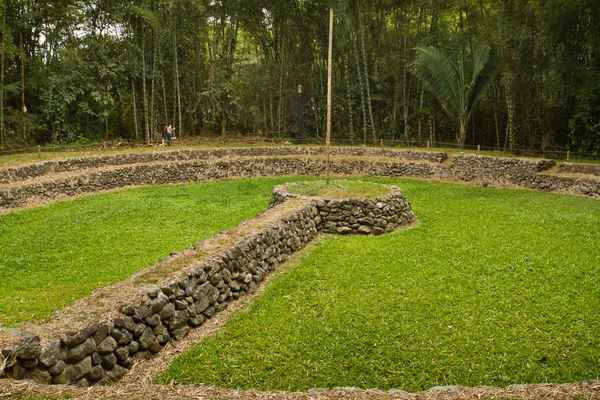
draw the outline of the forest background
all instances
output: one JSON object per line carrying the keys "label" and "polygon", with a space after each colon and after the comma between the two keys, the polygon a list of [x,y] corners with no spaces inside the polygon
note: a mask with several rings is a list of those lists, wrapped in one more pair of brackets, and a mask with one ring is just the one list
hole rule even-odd
{"label": "forest background", "polygon": [[325,136],[326,114],[328,27],[329,7],[335,11],[333,86],[333,139],[334,143],[414,145],[455,145],[457,127],[409,70],[417,46],[434,46],[443,50],[463,46],[471,51],[484,43],[493,46],[500,59],[500,70],[475,107],[465,143],[506,150],[567,151],[592,155],[600,154],[600,0],[149,0],[2,0],[0,11],[1,46],[0,151],[41,144],[73,144],[115,139],[127,142],[155,143],[161,138],[165,124],[172,119],[180,138],[259,136],[267,138],[295,138],[297,131],[298,85],[302,85],[303,137],[317,141]]}

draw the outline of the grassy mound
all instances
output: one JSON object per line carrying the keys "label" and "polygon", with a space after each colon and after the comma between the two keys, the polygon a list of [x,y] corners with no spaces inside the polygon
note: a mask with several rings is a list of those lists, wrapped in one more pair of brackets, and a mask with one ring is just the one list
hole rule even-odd
{"label": "grassy mound", "polygon": [[600,202],[591,199],[526,191],[499,190],[429,182],[377,180],[402,187],[420,221],[415,228],[377,237],[327,237],[297,259],[252,306],[229,323],[222,332],[198,344],[193,350],[175,360],[167,374],[162,377],[161,382],[199,383],[234,388],[303,390],[314,387],[354,386],[364,388],[397,388],[414,391],[451,384],[504,386],[512,383],[571,382],[600,375],[600,318],[597,310],[600,303]]}
{"label": "grassy mound", "polygon": [[308,181],[294,182],[283,185],[285,190],[292,193],[304,196],[315,197],[320,197],[332,199],[369,198],[373,198],[387,195],[391,193],[391,188],[383,185],[371,182],[344,180],[330,180],[329,186],[325,180],[315,180],[313,181]]}

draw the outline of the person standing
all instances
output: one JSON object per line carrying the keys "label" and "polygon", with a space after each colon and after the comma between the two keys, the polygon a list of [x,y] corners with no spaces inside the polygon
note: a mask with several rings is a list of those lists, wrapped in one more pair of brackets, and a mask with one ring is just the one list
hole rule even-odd
{"label": "person standing", "polygon": [[166,129],[167,133],[167,146],[171,146],[171,140],[173,136],[174,130],[173,124],[172,121],[169,121],[169,122]]}

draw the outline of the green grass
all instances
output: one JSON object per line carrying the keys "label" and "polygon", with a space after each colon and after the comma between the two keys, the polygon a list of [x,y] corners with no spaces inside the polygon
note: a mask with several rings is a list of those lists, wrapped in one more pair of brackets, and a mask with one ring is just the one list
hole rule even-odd
{"label": "green grass", "polygon": [[391,188],[370,182],[347,180],[331,180],[329,185],[325,180],[314,180],[310,181],[293,182],[285,185],[285,190],[292,193],[307,196],[315,196],[338,199],[359,198],[373,198],[387,195],[391,193]]}
{"label": "green grass", "polygon": [[600,202],[592,199],[527,191],[488,189],[430,182],[379,179],[375,181],[398,185],[404,190],[420,221],[416,227],[377,237],[327,237],[299,257],[248,310],[239,314],[220,333],[199,343],[194,349],[175,360],[160,382],[201,383],[233,388],[303,390],[314,387],[354,386],[364,388],[423,390],[436,385],[503,386],[514,383],[571,382],[597,377],[600,373]]}
{"label": "green grass", "polygon": [[78,200],[63,202],[43,207],[0,215],[0,326],[18,326],[23,322],[43,319],[77,299],[87,296],[95,289],[122,280],[136,272],[148,267],[159,259],[233,226],[245,219],[253,218],[266,209],[273,185],[283,183],[283,179],[258,179],[144,188],[93,196]]}

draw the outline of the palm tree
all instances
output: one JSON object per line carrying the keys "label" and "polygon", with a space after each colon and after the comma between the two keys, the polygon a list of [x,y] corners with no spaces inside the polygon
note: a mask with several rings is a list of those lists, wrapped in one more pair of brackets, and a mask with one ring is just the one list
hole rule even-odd
{"label": "palm tree", "polygon": [[464,48],[462,48],[452,56],[447,56],[441,51],[433,47],[423,47],[415,48],[416,58],[410,66],[411,73],[416,76],[441,104],[446,113],[457,120],[459,129],[457,141],[459,147],[464,146],[468,124],[476,101],[483,90],[492,79],[497,71],[499,63],[495,53],[487,44],[478,48],[468,57]]}

